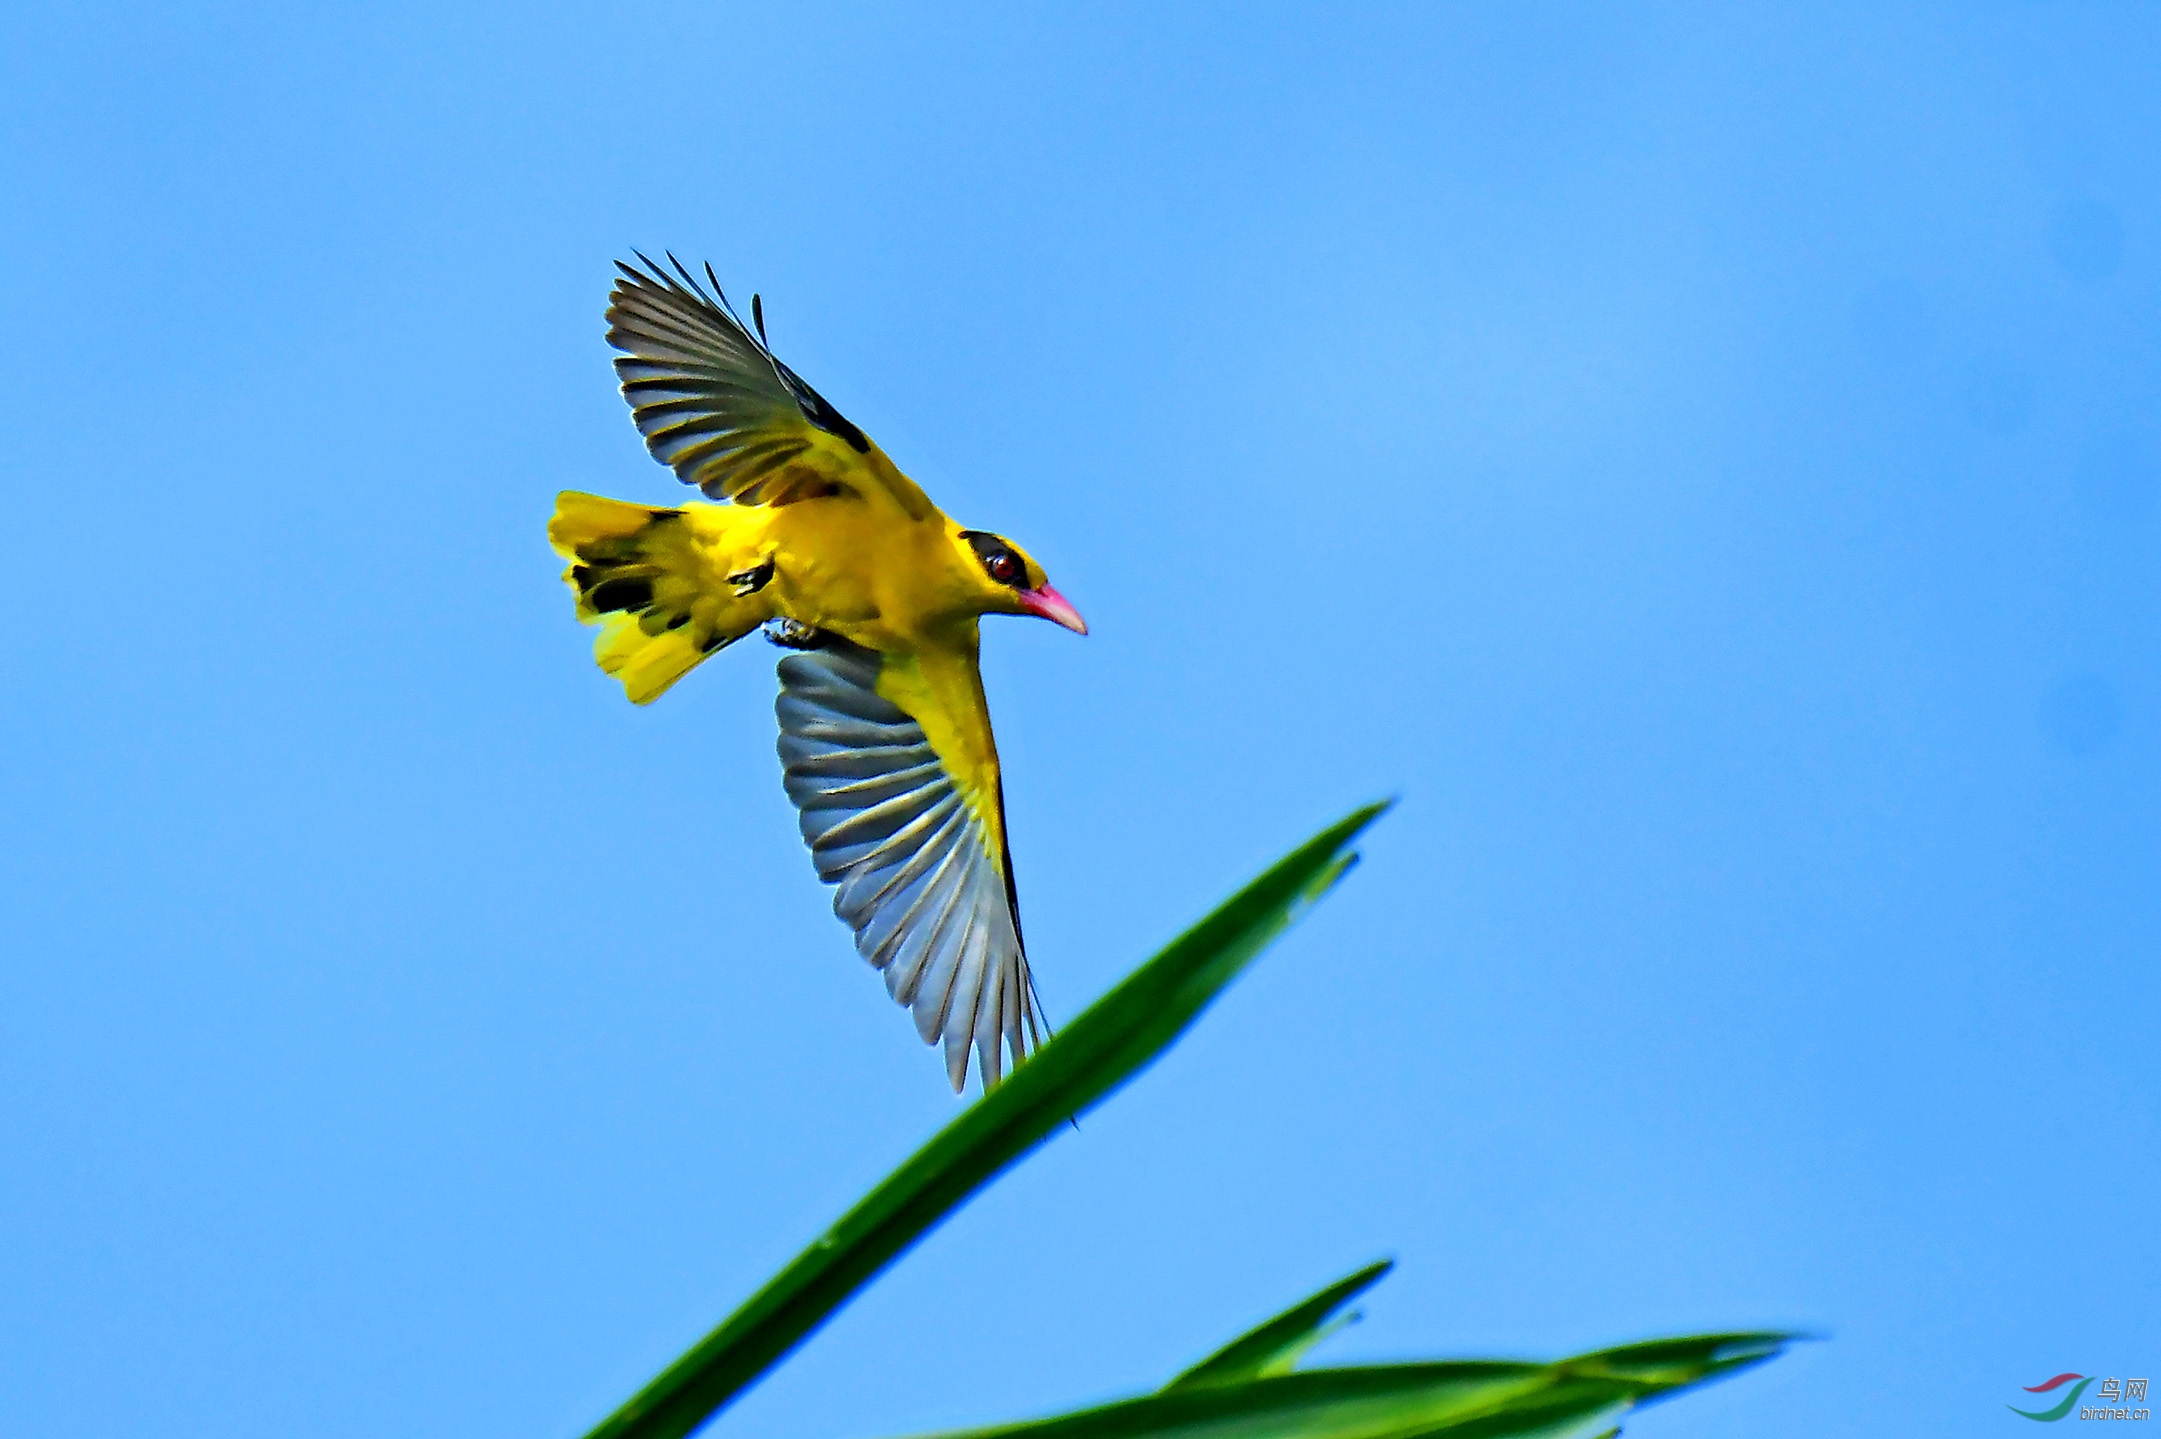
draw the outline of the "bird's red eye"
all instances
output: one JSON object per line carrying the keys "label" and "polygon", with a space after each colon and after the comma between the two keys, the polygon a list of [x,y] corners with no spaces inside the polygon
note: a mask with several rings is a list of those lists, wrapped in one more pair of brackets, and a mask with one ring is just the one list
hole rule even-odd
{"label": "bird's red eye", "polygon": [[959,534],[973,549],[986,574],[994,583],[1022,589],[1027,584],[1027,566],[1010,544],[995,534],[983,531],[962,530]]}

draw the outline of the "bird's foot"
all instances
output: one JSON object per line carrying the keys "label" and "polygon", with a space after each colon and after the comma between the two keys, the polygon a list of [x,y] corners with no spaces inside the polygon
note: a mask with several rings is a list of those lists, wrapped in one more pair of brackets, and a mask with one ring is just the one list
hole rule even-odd
{"label": "bird's foot", "polygon": [[770,643],[785,648],[800,650],[813,650],[824,647],[832,637],[825,631],[789,618],[781,617],[768,620],[763,627],[763,633]]}
{"label": "bird's foot", "polygon": [[731,573],[725,577],[732,586],[737,597],[744,597],[762,590],[773,578],[775,571],[775,559],[769,555],[763,562],[753,568]]}

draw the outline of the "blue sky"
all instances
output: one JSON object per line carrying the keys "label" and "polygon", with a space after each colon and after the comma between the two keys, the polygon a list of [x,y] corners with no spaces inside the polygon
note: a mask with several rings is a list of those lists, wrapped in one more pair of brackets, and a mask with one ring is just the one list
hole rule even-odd
{"label": "blue sky", "polygon": [[0,461],[11,516],[13,621],[0,630],[0,915],[0,1404],[25,1433],[574,1436],[676,1353],[954,1111],[938,1071],[828,912],[777,779],[767,650],[731,650],[644,712],[595,671],[541,530],[558,488],[672,501],[614,390],[599,316],[615,258],[669,248],[763,298],[776,349],[962,519],[1028,545],[1096,631],[993,621],[985,638],[1029,934],[1046,1004],[1067,1017],[1265,861],[1360,800],[1400,793],[1357,874],[1154,1070],[957,1216],[728,1415],[722,1432],[848,1439],[1015,1418],[1151,1386],[1258,1316],[1381,1253],[1401,1264],[1327,1358],[1537,1354],[1716,1326],[1800,1325],[1831,1340],[1634,1422],[1641,1436],[2022,1431],[2002,1406],[2048,1375],[2161,1369],[2155,1212],[2161,741],[2161,18],[2132,3],[1941,7],[880,8],[13,8],[0,63]]}

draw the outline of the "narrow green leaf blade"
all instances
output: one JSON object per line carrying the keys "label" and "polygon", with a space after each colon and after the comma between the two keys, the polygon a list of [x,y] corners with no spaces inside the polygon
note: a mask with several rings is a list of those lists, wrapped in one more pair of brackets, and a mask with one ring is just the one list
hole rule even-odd
{"label": "narrow green leaf blade", "polygon": [[[1392,1270],[1394,1260],[1382,1260],[1356,1271],[1242,1335],[1172,1380],[1165,1388],[1243,1380],[1288,1371],[1301,1356],[1340,1325],[1329,1323],[1335,1312]],[[1353,1316],[1346,1316],[1338,1323],[1348,1323]]]}
{"label": "narrow green leaf blade", "polygon": [[1533,1436],[1592,1436],[1612,1430],[1626,1411],[1774,1357],[1790,1336],[1754,1333],[1700,1336],[1628,1346],[1548,1363],[1473,1361],[1315,1369],[1224,1383],[1179,1386],[1140,1398],[1045,1419],[943,1435],[933,1439],[1529,1439]]}
{"label": "narrow green leaf blade", "polygon": [[1101,998],[989,1094],[961,1114],[699,1343],[589,1433],[586,1439],[679,1439],[702,1423],[810,1334],[870,1279],[995,1175],[1069,1119],[1095,1105],[1161,1053],[1252,958],[1338,881],[1354,860],[1345,847],[1389,806],[1367,805],[1318,834],[1262,874]]}

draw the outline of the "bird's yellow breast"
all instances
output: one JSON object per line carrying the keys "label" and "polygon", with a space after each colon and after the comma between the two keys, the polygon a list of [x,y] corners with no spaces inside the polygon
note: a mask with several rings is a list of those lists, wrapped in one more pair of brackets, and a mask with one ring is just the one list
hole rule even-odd
{"label": "bird's yellow breast", "polygon": [[839,634],[856,643],[887,654],[960,643],[972,649],[969,578],[941,512],[913,521],[872,500],[838,495],[774,508],[697,505],[685,506],[705,550],[713,584],[772,560],[773,572],[766,598],[774,614]]}
{"label": "bird's yellow breast", "polygon": [[[693,503],[664,514],[680,517],[690,537],[671,571],[706,597],[700,602],[713,610],[711,628],[736,636],[775,616],[834,633],[882,656],[877,691],[914,718],[992,840],[992,857],[1003,871],[1005,854],[998,760],[978,671],[978,602],[967,550],[949,520],[935,508],[918,520],[872,498],[839,495],[775,507]],[[656,513],[641,507],[602,502],[642,526]],[[760,583],[750,582],[770,563],[770,571]]]}
{"label": "bird's yellow breast", "polygon": [[947,518],[934,508],[921,520],[906,519],[874,501],[838,496],[771,510],[763,541],[775,562],[774,605],[779,614],[830,631],[883,655],[878,692],[914,717],[991,836],[994,859],[1004,869],[1003,817],[998,797],[998,762],[977,666],[978,626],[967,563]]}

